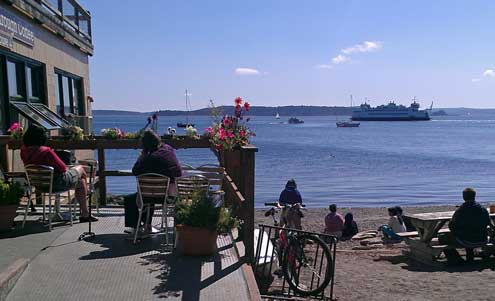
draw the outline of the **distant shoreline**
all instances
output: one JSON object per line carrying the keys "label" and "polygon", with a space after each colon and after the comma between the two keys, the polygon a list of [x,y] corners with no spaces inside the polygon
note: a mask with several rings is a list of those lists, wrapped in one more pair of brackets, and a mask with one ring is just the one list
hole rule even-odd
{"label": "distant shoreline", "polygon": [[[284,106],[278,107],[252,106],[249,112],[249,115],[254,116],[275,116],[277,112],[282,116],[351,116],[351,108],[347,107],[332,106]],[[433,113],[440,111],[445,111],[447,115],[444,116],[465,115],[473,113],[495,114],[495,109],[456,108],[438,108],[433,110]],[[142,112],[118,110],[100,110],[96,109],[92,111],[94,116],[111,115],[134,115],[139,116],[146,115],[150,115],[154,112]],[[157,112],[159,116],[182,116],[187,114],[187,111],[173,110],[161,110]],[[189,116],[211,116],[211,108],[202,108],[204,109],[194,110],[189,112]],[[234,108],[231,106],[220,106],[216,108],[221,112],[232,112]]]}

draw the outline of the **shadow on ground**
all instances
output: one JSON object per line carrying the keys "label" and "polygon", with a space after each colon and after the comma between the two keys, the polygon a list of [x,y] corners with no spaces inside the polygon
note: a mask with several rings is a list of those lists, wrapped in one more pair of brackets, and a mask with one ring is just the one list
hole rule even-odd
{"label": "shadow on ground", "polygon": [[[160,298],[177,297],[182,295],[181,300],[199,300],[200,296],[201,290],[209,286],[233,272],[242,266],[242,262],[238,261],[222,270],[222,254],[217,253],[224,249],[232,246],[226,246],[219,249],[215,255],[207,257],[196,257],[182,256],[176,253],[169,253],[162,251],[151,255],[143,256],[141,264],[146,266],[150,266],[150,273],[160,272],[157,277],[160,281],[160,284],[153,288],[153,293]],[[204,273],[203,265],[213,263],[213,270],[208,273]],[[203,279],[206,274],[210,275]]]}
{"label": "shadow on ground", "polygon": [[98,234],[92,239],[88,239],[87,242],[100,245],[105,250],[89,252],[90,253],[79,258],[81,260],[90,260],[122,257],[140,254],[160,249],[164,239],[159,235],[151,238],[142,240],[137,245],[133,245],[132,240],[128,240],[129,236],[130,235],[122,233],[122,234],[113,233],[111,234]]}
{"label": "shadow on ground", "polygon": [[452,273],[469,272],[480,272],[487,269],[495,271],[495,257],[481,258],[476,258],[474,262],[470,263],[465,263],[451,266],[446,264],[446,262],[441,262],[434,266],[432,266],[411,260],[407,255],[392,255],[390,256],[381,256],[374,260],[379,261],[379,260],[388,261],[393,264],[400,264],[403,269],[413,272],[448,272]]}

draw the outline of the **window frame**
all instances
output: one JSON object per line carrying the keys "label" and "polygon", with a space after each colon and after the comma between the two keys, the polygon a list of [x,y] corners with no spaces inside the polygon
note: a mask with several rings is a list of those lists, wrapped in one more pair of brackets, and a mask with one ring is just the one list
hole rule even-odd
{"label": "window frame", "polygon": [[[75,116],[86,116],[87,109],[84,100],[84,94],[83,77],[75,75],[66,71],[59,69],[55,67],[54,69],[55,77],[57,81],[58,85],[58,99],[56,99],[56,105],[64,109],[63,115],[67,115],[68,113],[65,112],[65,96],[63,83],[64,81],[64,77],[67,78],[68,83],[68,87],[67,91],[69,98],[70,110],[69,114],[72,114]],[[74,95],[74,86],[76,86],[77,95]],[[62,115],[60,111],[59,113]]]}

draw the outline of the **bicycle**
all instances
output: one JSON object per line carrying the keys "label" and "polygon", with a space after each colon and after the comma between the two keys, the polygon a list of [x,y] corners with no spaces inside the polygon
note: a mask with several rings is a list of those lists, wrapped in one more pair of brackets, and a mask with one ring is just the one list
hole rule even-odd
{"label": "bicycle", "polygon": [[[274,239],[273,243],[280,262],[283,274],[290,288],[295,292],[303,296],[316,295],[322,292],[328,285],[332,277],[332,271],[333,263],[328,245],[320,238],[316,235],[308,233],[302,232],[300,220],[302,216],[300,209],[305,206],[301,203],[282,206],[278,203],[265,203],[265,206],[272,206],[272,208],[265,213],[265,217],[272,216],[275,226],[280,227],[278,234]],[[285,211],[279,222],[276,218],[275,213],[281,209]]]}

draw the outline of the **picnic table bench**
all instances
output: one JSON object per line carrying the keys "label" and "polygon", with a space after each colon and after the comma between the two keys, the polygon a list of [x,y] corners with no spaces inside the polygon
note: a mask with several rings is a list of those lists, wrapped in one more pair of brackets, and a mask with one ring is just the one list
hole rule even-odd
{"label": "picnic table bench", "polygon": [[[431,264],[436,261],[443,250],[451,248],[456,248],[455,246],[443,245],[439,244],[437,236],[441,233],[447,233],[451,231],[447,228],[442,227],[449,221],[450,221],[455,211],[448,211],[444,212],[421,213],[417,214],[405,214],[417,230],[416,231],[400,233],[397,235],[401,236],[410,247],[410,254],[413,259],[424,263]],[[490,218],[495,218],[495,214],[490,214]],[[489,242],[486,246],[493,246]]]}

